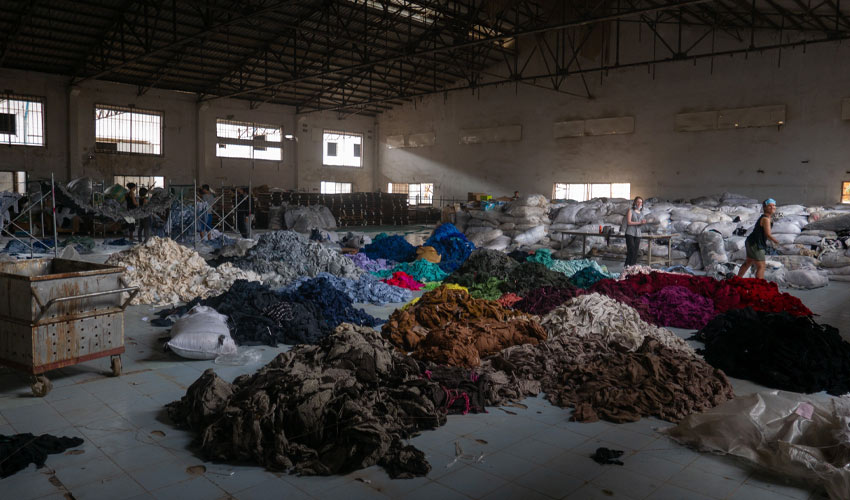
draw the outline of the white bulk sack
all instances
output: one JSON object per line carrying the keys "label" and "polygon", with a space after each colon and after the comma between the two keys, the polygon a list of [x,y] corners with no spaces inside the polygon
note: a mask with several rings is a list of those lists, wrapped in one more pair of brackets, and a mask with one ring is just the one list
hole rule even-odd
{"label": "white bulk sack", "polygon": [[850,266],[850,256],[844,255],[840,253],[836,252],[828,252],[820,256],[820,262],[823,267],[834,268],[838,268],[843,267]]}
{"label": "white bulk sack", "polygon": [[823,287],[828,285],[829,279],[829,275],[826,271],[811,269],[801,269],[799,270],[786,270],[785,277],[785,281],[787,286],[804,289],[810,289]]}
{"label": "white bulk sack", "polygon": [[546,228],[544,225],[540,225],[523,232],[514,237],[515,242],[520,245],[532,245],[538,242],[546,236]]}
{"label": "white bulk sack", "polygon": [[483,246],[483,248],[500,251],[505,250],[509,246],[511,242],[511,238],[507,236],[499,236],[487,244]]}
{"label": "white bulk sack", "polygon": [[707,231],[700,234],[697,238],[704,267],[717,263],[725,263],[729,260],[725,250],[725,245],[721,234],[711,231]]}
{"label": "white bulk sack", "polygon": [[196,306],[185,315],[174,323],[171,330],[171,338],[166,346],[181,357],[192,359],[214,359],[221,355],[237,353],[236,344],[230,335],[227,323],[227,316],[220,314],[212,308],[205,306]]}

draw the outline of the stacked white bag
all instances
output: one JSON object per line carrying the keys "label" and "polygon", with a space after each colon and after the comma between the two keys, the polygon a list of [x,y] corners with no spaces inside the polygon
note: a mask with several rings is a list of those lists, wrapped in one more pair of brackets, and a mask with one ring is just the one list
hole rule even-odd
{"label": "stacked white bag", "polygon": [[192,359],[214,359],[221,355],[232,355],[237,353],[237,347],[229,332],[227,324],[227,316],[220,314],[212,308],[198,305],[191,309],[186,315],[175,321],[170,332],[171,338],[166,344],[169,349],[182,357]]}

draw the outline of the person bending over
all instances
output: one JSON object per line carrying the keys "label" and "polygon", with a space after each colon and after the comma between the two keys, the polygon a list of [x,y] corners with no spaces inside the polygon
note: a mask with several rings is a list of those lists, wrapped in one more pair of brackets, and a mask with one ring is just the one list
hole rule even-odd
{"label": "person bending over", "polygon": [[624,219],[627,252],[625,264],[626,267],[635,265],[637,262],[642,232],[640,227],[646,223],[642,212],[643,208],[643,199],[640,197],[635,197],[632,207],[628,211]]}
{"label": "person bending over", "polygon": [[775,199],[769,198],[763,202],[763,213],[756,223],[752,232],[746,239],[745,247],[746,249],[746,261],[741,267],[738,273],[738,277],[743,277],[751,266],[755,266],[756,270],[756,278],[760,279],[764,279],[766,264],[766,258],[767,240],[770,240],[776,244],[780,242],[774,238],[771,233],[772,222],[771,217],[775,211],[776,207]]}

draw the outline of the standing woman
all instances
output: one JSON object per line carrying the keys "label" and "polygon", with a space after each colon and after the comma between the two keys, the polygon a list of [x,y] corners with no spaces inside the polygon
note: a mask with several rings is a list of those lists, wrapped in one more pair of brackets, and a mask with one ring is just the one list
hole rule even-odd
{"label": "standing woman", "polygon": [[643,205],[643,198],[636,196],[631,207],[628,211],[624,218],[625,234],[627,253],[625,264],[626,267],[637,264],[638,255],[640,246],[641,228],[646,222],[642,213]]}
{"label": "standing woman", "polygon": [[774,199],[768,198],[763,203],[763,213],[759,218],[751,234],[747,237],[745,246],[746,250],[746,261],[741,267],[738,273],[738,277],[743,277],[751,266],[755,265],[756,269],[756,278],[760,279],[764,279],[766,264],[766,252],[768,239],[776,244],[780,243],[771,234],[772,223],[771,218],[776,208],[776,203]]}
{"label": "standing woman", "polygon": [[[127,184],[128,191],[125,197],[126,205],[128,211],[132,211],[139,208],[139,204],[136,193],[137,185],[131,182]],[[128,223],[127,226],[129,230],[129,238],[130,242],[134,242],[134,240],[136,226],[135,222],[131,223]]]}

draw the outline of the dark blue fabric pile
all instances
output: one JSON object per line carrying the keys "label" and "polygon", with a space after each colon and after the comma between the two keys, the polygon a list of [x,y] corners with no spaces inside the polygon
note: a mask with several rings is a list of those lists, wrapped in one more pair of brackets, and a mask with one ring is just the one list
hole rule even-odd
{"label": "dark blue fabric pile", "polygon": [[[30,249],[27,245],[19,241],[13,239],[8,242],[4,250],[6,252],[11,254],[24,253],[29,253]],[[28,240],[22,240],[33,245],[33,251],[37,253],[44,253],[53,248],[53,239],[44,239],[42,240],[33,240],[31,244]]]}
{"label": "dark blue fabric pile", "polygon": [[384,259],[399,262],[409,262],[415,260],[416,256],[416,249],[401,236],[397,235],[378,237],[371,243],[365,247],[360,251],[372,259]]}
{"label": "dark blue fabric pile", "polygon": [[297,289],[284,292],[279,294],[281,300],[293,302],[309,302],[314,304],[320,309],[328,327],[333,328],[342,323],[348,323],[365,326],[377,326],[385,321],[374,317],[360,309],[353,307],[353,302],[345,292],[341,291],[326,277],[320,277],[303,282]]}

